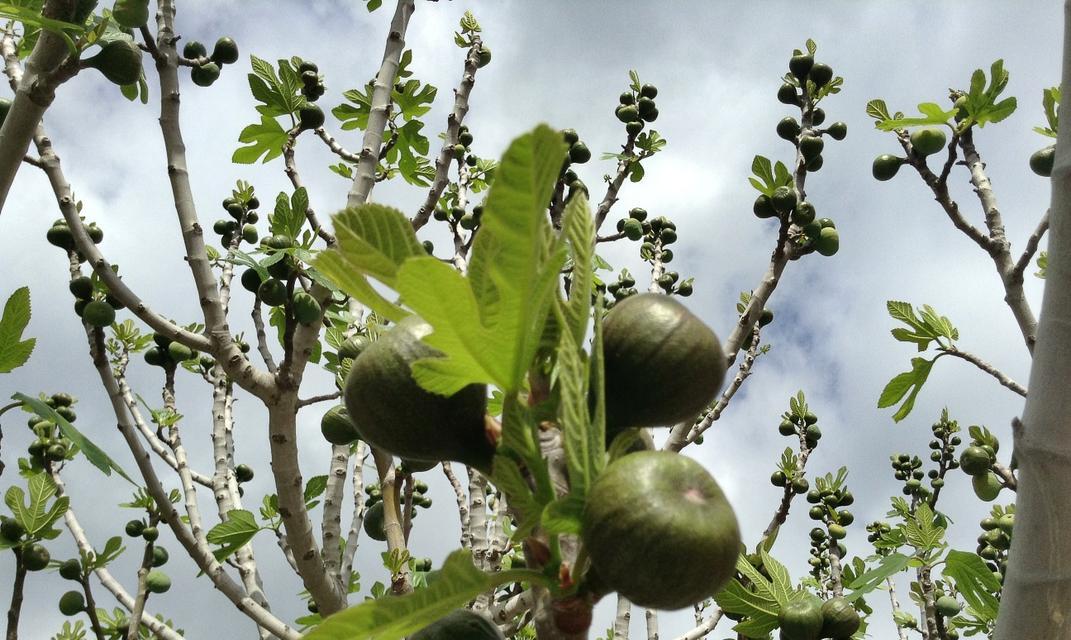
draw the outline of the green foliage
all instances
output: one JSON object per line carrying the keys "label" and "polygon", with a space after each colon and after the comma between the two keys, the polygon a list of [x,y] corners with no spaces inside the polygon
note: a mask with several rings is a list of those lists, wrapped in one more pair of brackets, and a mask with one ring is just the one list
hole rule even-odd
{"label": "green foliage", "polygon": [[26,363],[32,352],[37,341],[33,338],[22,340],[23,332],[28,324],[31,316],[30,293],[28,287],[21,287],[11,294],[5,305],[2,317],[0,317],[0,373],[8,373]]}
{"label": "green foliage", "polygon": [[1001,584],[977,554],[953,550],[946,555],[943,576],[954,583],[957,591],[968,604],[975,615],[987,622],[996,621],[999,605],[998,595],[1001,589]]}
{"label": "green foliage", "polygon": [[725,588],[716,595],[714,599],[724,612],[744,616],[746,618],[733,627],[734,631],[751,638],[764,638],[772,631],[778,627],[778,613],[796,595],[787,569],[767,553],[765,549],[759,549],[762,565],[770,576],[769,580],[761,573],[741,554],[737,562],[737,570],[747,582],[748,586],[736,578]]}
{"label": "green foliage", "polygon": [[1009,82],[1009,74],[1003,67],[1003,59],[998,59],[991,65],[989,82],[987,86],[985,72],[980,69],[975,70],[972,75],[969,89],[963,106],[967,113],[967,117],[960,126],[964,127],[976,122],[981,127],[990,122],[996,123],[1008,117],[1015,111],[1017,104],[1016,98],[1010,97],[997,101]]}
{"label": "green foliage", "polygon": [[910,557],[899,553],[891,553],[881,558],[877,566],[862,574],[846,585],[852,591],[845,596],[849,601],[857,600],[866,594],[884,585],[885,579],[899,573],[908,567]]}
{"label": "green foliage", "polygon": [[543,581],[540,573],[524,570],[512,570],[489,574],[480,571],[472,563],[470,554],[465,551],[455,551],[448,556],[434,581],[426,588],[404,596],[370,600],[329,617],[320,625],[303,637],[307,640],[348,640],[353,637],[371,640],[400,640],[444,616],[484,592],[506,583],[526,581]]}
{"label": "green foliage", "polygon": [[[932,343],[936,343],[939,349],[953,348],[954,341],[959,339],[959,332],[946,317],[939,315],[930,305],[924,305],[917,313],[908,302],[887,301],[887,308],[891,317],[905,324],[908,328],[898,327],[892,330],[893,337],[899,341],[915,344],[920,352],[928,349]],[[901,403],[893,418],[897,423],[907,417],[913,408],[918,394],[925,383],[936,360],[942,353],[931,359],[916,357],[911,360],[912,370],[896,375],[884,388],[879,398],[878,408],[886,408]]]}
{"label": "green foliage", "polygon": [[253,514],[249,510],[235,510],[227,511],[226,519],[213,527],[206,533],[206,538],[209,543],[221,545],[220,549],[213,550],[213,554],[218,561],[222,561],[250,542],[257,532],[263,529],[256,522]]}
{"label": "green foliage", "polygon": [[[4,502],[10,510],[15,521],[21,524],[30,540],[53,539],[59,535],[60,531],[52,526],[66,513],[69,506],[69,498],[64,496],[53,499],[57,492],[56,485],[48,474],[41,472],[28,477],[27,485],[28,495],[20,486],[14,485],[8,488],[4,496]],[[8,541],[0,539],[0,548],[11,545]]]}
{"label": "green foliage", "polygon": [[110,477],[112,470],[132,484],[136,484],[118,464],[96,445],[79,431],[69,422],[41,400],[27,396],[21,393],[17,393],[11,397],[27,406],[38,415],[56,424],[62,434],[81,450],[89,461],[106,475]]}
{"label": "green foliage", "polygon": [[1060,100],[1060,86],[1045,88],[1042,92],[1042,105],[1044,114],[1046,119],[1047,127],[1034,127],[1034,131],[1044,136],[1051,138],[1056,138],[1058,130],[1058,107]]}
{"label": "green foliage", "polygon": [[771,196],[776,189],[783,186],[791,187],[794,179],[785,164],[779,161],[772,165],[769,159],[760,155],[755,155],[751,169],[755,177],[750,177],[749,181],[754,188],[764,195]]}

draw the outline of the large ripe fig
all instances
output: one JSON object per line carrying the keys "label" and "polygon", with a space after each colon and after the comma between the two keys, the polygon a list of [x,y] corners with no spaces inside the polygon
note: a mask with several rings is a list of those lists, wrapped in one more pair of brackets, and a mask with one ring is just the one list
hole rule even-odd
{"label": "large ripe fig", "polygon": [[142,52],[132,40],[124,38],[107,41],[102,47],[99,53],[84,61],[84,65],[98,70],[110,81],[120,86],[136,83],[142,75]]}
{"label": "large ripe fig", "polygon": [[849,601],[842,597],[836,596],[824,602],[821,608],[823,616],[822,637],[838,639],[849,638],[859,629],[861,622],[860,617]]}
{"label": "large ripe fig", "polygon": [[504,637],[498,627],[489,620],[478,614],[466,609],[458,609],[414,634],[409,636],[409,640],[503,640]]}
{"label": "large ripe fig", "polygon": [[663,426],[691,419],[709,404],[721,389],[727,364],[720,342],[712,330],[673,297],[646,293],[629,297],[615,305],[604,320],[604,343],[606,414],[608,435],[629,427]]}
{"label": "large ripe fig", "polygon": [[637,605],[657,609],[679,609],[711,597],[733,576],[741,544],[739,528],[732,508],[712,476],[697,462],[682,455],[660,451],[642,451],[624,456],[610,464],[591,487],[582,518],[582,540],[601,581]]}
{"label": "large ripe fig", "polygon": [[345,383],[344,398],[348,412],[363,440],[406,459],[433,461],[451,460],[489,472],[495,447],[488,438],[485,426],[487,386],[473,384],[448,397],[429,392],[421,387],[413,377],[411,366],[417,360],[441,356],[439,352],[420,340],[432,332],[432,327],[417,317],[408,317],[367,347],[353,362]]}
{"label": "large ripe fig", "polygon": [[797,599],[792,600],[783,607],[778,616],[781,637],[785,640],[817,640],[820,636],[824,620],[822,609],[822,602],[818,597],[808,593]]}

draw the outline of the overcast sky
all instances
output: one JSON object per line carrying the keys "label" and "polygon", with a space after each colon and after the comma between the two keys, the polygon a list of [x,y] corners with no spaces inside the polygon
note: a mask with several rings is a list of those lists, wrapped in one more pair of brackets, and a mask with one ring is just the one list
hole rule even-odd
{"label": "overcast sky", "polygon": [[[791,111],[774,98],[791,51],[812,36],[819,44],[817,57],[845,78],[844,91],[823,103],[828,119],[848,122],[848,140],[827,143],[824,169],[807,179],[809,198],[840,230],[841,250],[833,259],[812,255],[789,265],[770,305],[777,318],[763,335],[773,346],[701,447],[687,449],[712,471],[735,505],[747,543],[754,545],[776,508],[779,492],[767,480],[787,442],[775,430],[790,395],[803,389],[826,434],[807,471],[822,474],[848,464],[856,518],[846,541],[851,555],[867,553],[864,524],[885,515],[890,494],[899,493],[887,456],[900,450],[926,456],[929,427],[945,406],[961,425],[987,424],[1010,446],[1009,421],[1021,411],[1022,400],[963,362],[940,361],[908,421],[894,425],[890,410],[876,410],[877,396],[890,377],[908,368],[913,349],[890,338],[886,299],[932,304],[961,330],[961,344],[1025,385],[1030,363],[990,259],[951,226],[920,180],[908,170],[887,184],[870,177],[873,156],[899,151],[891,135],[877,132],[863,110],[868,99],[884,97],[892,109],[911,111],[919,102],[944,101],[949,87],[966,88],[971,72],[1002,57],[1012,76],[1006,93],[1019,98],[1019,110],[1006,121],[976,133],[1014,248],[1020,251],[1050,199],[1048,183],[1028,171],[1028,155],[1048,142],[1030,130],[1043,122],[1040,91],[1059,82],[1061,5],[1056,0],[1008,2],[529,2],[419,2],[409,29],[415,77],[440,89],[425,130],[436,144],[461,70],[463,52],[451,42],[458,18],[468,8],[476,14],[495,59],[478,74],[468,119],[477,155],[497,158],[509,140],[540,122],[577,129],[597,158],[578,172],[600,197],[602,175],[614,169],[599,153],[618,149],[624,135],[612,112],[631,68],[659,87],[657,128],[668,141],[667,150],[646,163],[647,178],[625,187],[611,222],[633,205],[673,219],[679,228],[674,269],[697,280],[688,304],[724,338],[731,331],[738,294],[759,284],[777,229],[750,214],[755,193],[746,180],[755,153],[788,161],[792,148],[774,134],[774,124]],[[243,57],[209,90],[184,81],[182,119],[199,214],[206,227],[222,214],[218,204],[239,178],[253,182],[263,203],[288,186],[280,162],[252,167],[229,164],[240,130],[257,118],[245,78],[249,52],[269,60],[297,55],[317,62],[326,76],[325,110],[342,102],[342,91],[363,85],[377,71],[392,4],[369,16],[357,0],[308,2],[180,1],[176,30],[186,38],[210,43],[223,34],[236,38]],[[86,71],[62,87],[45,123],[87,216],[106,230],[102,249],[151,307],[183,323],[200,320],[197,298],[184,263],[158,128],[158,91],[149,68],[152,98],[148,106],[127,102],[101,76]],[[91,363],[67,287],[67,261],[43,236],[58,212],[44,176],[28,165],[19,175],[0,222],[0,296],[29,284],[36,311],[28,333],[39,341],[29,365],[0,379],[0,396],[64,390],[80,397],[78,425],[129,470],[133,468]],[[190,638],[253,637],[252,625],[203,580],[166,532],[176,588],[150,600],[149,609],[171,616]],[[113,505],[130,495],[124,480],[103,478],[81,458],[64,473],[84,528],[99,548],[131,515]],[[432,471],[434,507],[418,521],[411,540],[413,554],[441,561],[457,544],[457,518],[448,489]],[[237,405],[238,458],[257,469],[244,503],[254,510],[269,487],[264,413],[244,394]],[[303,139],[296,154],[315,209],[328,213],[343,206],[348,183],[325,168],[335,160],[316,139]],[[179,383],[179,403],[193,466],[210,467],[208,390],[187,375]],[[282,564],[270,534],[260,534],[255,545],[274,610],[288,622],[305,613],[292,572]],[[22,637],[49,638],[62,624],[53,595],[70,588],[54,575],[34,574],[29,581]],[[953,541],[969,551],[988,507],[973,498],[966,475],[953,474],[941,505],[958,525]],[[798,580],[804,572],[810,521],[797,505],[774,550]],[[327,472],[328,448],[318,433],[319,408],[299,414],[305,477]],[[18,416],[5,421],[3,489],[27,438]],[[420,189],[390,184],[378,186],[372,198],[414,212],[425,195]],[[385,546],[362,539],[359,566],[364,588],[386,577],[378,556]],[[950,181],[966,215],[980,226],[982,218],[962,167]],[[643,274],[635,244],[619,243],[599,250],[609,261]],[[872,638],[895,638],[884,595],[873,594]],[[134,364],[136,391],[158,403],[159,371]],[[662,639],[673,638],[693,626],[689,612],[661,616]],[[114,572],[130,588],[137,554],[130,548]],[[235,301],[233,327],[247,328],[249,298],[242,290]],[[612,597],[599,608],[592,636],[610,625]],[[348,148],[359,149],[359,137],[339,130],[329,117],[328,127]],[[49,545],[57,559],[74,555],[67,535]],[[309,394],[330,389],[330,377],[309,375]],[[1042,281],[1027,277],[1027,293],[1037,311]],[[2,580],[0,601],[8,601],[11,587]],[[11,560],[4,558],[0,575],[10,576]],[[633,633],[642,633],[642,615],[635,615]],[[729,635],[724,623],[712,637]]]}

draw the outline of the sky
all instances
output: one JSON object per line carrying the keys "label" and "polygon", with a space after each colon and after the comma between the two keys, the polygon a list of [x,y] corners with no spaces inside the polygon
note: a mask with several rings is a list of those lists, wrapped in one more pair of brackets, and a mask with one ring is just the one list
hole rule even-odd
{"label": "sky", "polygon": [[[964,362],[940,360],[909,418],[898,424],[875,403],[886,381],[908,368],[914,349],[891,338],[886,300],[933,305],[960,329],[961,345],[1026,385],[1030,362],[990,259],[951,226],[923,183],[907,169],[890,182],[878,183],[869,175],[873,156],[900,151],[892,135],[878,132],[865,112],[866,101],[880,96],[895,110],[910,112],[921,102],[945,102],[949,87],[966,88],[972,71],[1002,58],[1011,75],[1006,94],[1018,97],[1019,108],[1009,119],[975,133],[1014,249],[1020,250],[1049,202],[1049,184],[1028,170],[1029,155],[1049,142],[1030,130],[1043,123],[1040,91],[1059,82],[1061,5],[1056,0],[1007,2],[618,2],[418,1],[407,39],[414,77],[439,87],[438,99],[424,122],[435,147],[461,73],[464,52],[453,44],[453,31],[465,9],[477,16],[494,61],[479,71],[468,117],[476,154],[496,158],[512,138],[542,122],[577,129],[596,157],[577,172],[601,198],[601,176],[614,168],[599,155],[617,150],[625,135],[612,112],[632,70],[659,88],[657,130],[669,141],[666,150],[645,163],[646,178],[624,187],[609,223],[635,205],[676,221],[679,237],[673,269],[695,280],[695,294],[685,302],[724,338],[732,329],[739,293],[759,285],[777,230],[750,212],[756,194],[746,181],[754,154],[789,161],[792,148],[774,134],[775,123],[791,111],[774,98],[790,54],[809,37],[819,43],[817,57],[845,79],[843,91],[823,103],[828,119],[849,124],[845,142],[827,142],[824,168],[807,179],[809,200],[840,230],[841,251],[831,259],[812,254],[789,265],[770,303],[776,319],[763,334],[772,347],[700,447],[685,450],[710,470],[735,506],[745,541],[753,546],[775,510],[780,491],[767,480],[787,442],[775,430],[792,394],[803,390],[826,436],[808,465],[808,476],[848,466],[856,519],[846,541],[850,555],[867,554],[865,523],[883,517],[898,490],[888,454],[907,451],[926,458],[929,428],[945,406],[962,427],[985,424],[1010,445],[1010,420],[1022,410],[1022,400]],[[178,1],[177,32],[209,44],[223,34],[236,38],[243,56],[208,90],[183,79],[182,123],[199,214],[206,226],[222,214],[218,204],[239,179],[253,182],[263,203],[289,187],[280,162],[254,166],[229,164],[240,130],[257,118],[245,78],[250,52],[269,61],[297,54],[318,63],[326,78],[325,110],[342,102],[342,91],[362,85],[377,72],[392,5],[368,15],[361,1],[317,1]],[[44,122],[87,216],[106,231],[101,249],[152,308],[183,323],[200,320],[196,294],[183,259],[157,120],[158,94],[150,68],[150,104],[129,103],[100,76],[87,70],[62,87]],[[43,236],[59,212],[42,172],[24,165],[0,220],[0,296],[28,284],[33,297],[36,350],[27,366],[0,378],[0,396],[65,390],[79,397],[77,425],[126,468],[133,467],[90,361],[66,285],[67,261]],[[149,601],[193,638],[253,637],[253,627],[176,552],[167,567],[177,587]],[[131,487],[78,459],[64,473],[80,522],[98,548],[132,515],[114,504],[128,498]],[[457,544],[457,514],[441,473],[425,473],[435,505],[418,520],[411,539],[412,553],[440,562]],[[264,412],[245,394],[237,402],[238,458],[258,471],[244,502],[253,509],[270,487]],[[326,169],[334,157],[315,139],[301,139],[296,156],[314,208],[323,214],[342,208],[349,183]],[[279,557],[272,536],[262,532],[254,544],[275,612],[290,621],[304,613],[299,584]],[[210,466],[208,390],[187,374],[179,381],[178,398],[193,466]],[[29,579],[23,638],[50,638],[63,623],[52,596],[68,588],[57,576],[36,574]],[[954,522],[952,543],[970,550],[987,507],[974,498],[966,475],[953,474],[940,505]],[[797,504],[774,549],[798,580],[804,573],[810,521]],[[317,431],[322,405],[299,413],[303,475],[325,474],[330,450]],[[425,191],[393,183],[377,186],[372,199],[415,213]],[[3,460],[9,464],[0,489],[11,485],[14,457],[28,444],[18,416],[4,420]],[[378,557],[385,546],[362,538],[358,564],[364,589],[387,577]],[[949,183],[967,218],[981,226],[981,213],[962,166],[956,168]],[[600,245],[603,258],[644,278],[636,244]],[[876,592],[869,636],[881,640],[896,638],[884,594]],[[159,371],[135,364],[131,382],[150,403],[158,402]],[[661,615],[661,638],[675,638],[695,624],[688,611]],[[237,293],[231,326],[248,331],[249,296]],[[137,555],[131,547],[112,572],[130,588]],[[611,625],[614,602],[610,597],[598,606],[592,638]],[[347,148],[359,149],[359,138],[329,118],[327,127]],[[57,559],[74,555],[74,545],[67,534],[48,545]],[[331,390],[330,376],[309,373],[307,395]],[[1043,282],[1027,275],[1027,296],[1038,311]],[[442,243],[446,236],[433,228],[420,236]],[[633,634],[643,634],[643,615],[633,615]],[[0,602],[10,599],[10,585],[0,579]],[[163,533],[163,546],[179,550],[170,533]],[[11,560],[2,559],[0,575],[10,576]],[[711,638],[729,635],[724,621]]]}

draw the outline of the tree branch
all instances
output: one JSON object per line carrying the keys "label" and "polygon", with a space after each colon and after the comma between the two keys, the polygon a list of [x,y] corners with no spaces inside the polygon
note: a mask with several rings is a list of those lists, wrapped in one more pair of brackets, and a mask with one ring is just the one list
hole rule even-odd
{"label": "tree branch", "polygon": [[1027,390],[1002,372],[989,363],[971,353],[963,351],[953,346],[940,348],[942,353],[957,357],[973,364],[980,369],[993,377],[1003,386],[1011,390],[1024,398],[1027,396]]}
{"label": "tree branch", "polygon": [[436,161],[436,174],[425,200],[412,222],[414,230],[418,230],[428,223],[442,193],[449,183],[448,172],[454,159],[453,148],[458,142],[460,127],[469,109],[469,97],[475,82],[475,75],[479,65],[479,54],[482,47],[482,39],[475,34],[472,38],[472,43],[465,58],[462,80],[454,91],[455,98],[453,108],[447,119],[447,126],[442,147]]}
{"label": "tree branch", "polygon": [[347,206],[354,207],[367,202],[375,180],[375,172],[378,162],[383,133],[391,104],[391,95],[396,77],[401,55],[405,46],[406,32],[410,18],[415,8],[414,0],[398,0],[395,13],[392,20],[381,65],[374,82],[371,108],[353,183],[348,195]]}
{"label": "tree branch", "polygon": [[[77,64],[64,66],[64,61],[68,59],[69,51],[62,37],[50,31],[42,29],[31,53],[26,60],[25,71],[19,78],[12,77],[15,97],[0,129],[0,213],[2,211],[15,177],[43,115],[54,100],[57,86],[78,72]],[[46,0],[42,9],[44,17],[66,21],[70,20],[76,4],[75,0]],[[10,46],[5,46],[5,58],[10,59],[6,52],[14,48],[13,38],[10,33],[3,38]],[[62,66],[69,68],[65,73],[57,73]]]}
{"label": "tree branch", "polygon": [[1022,254],[1015,264],[1011,274],[1012,279],[1022,280],[1024,273],[1034,256],[1039,246],[1041,239],[1050,226],[1050,210],[1046,210],[1034,232],[1030,236]]}

